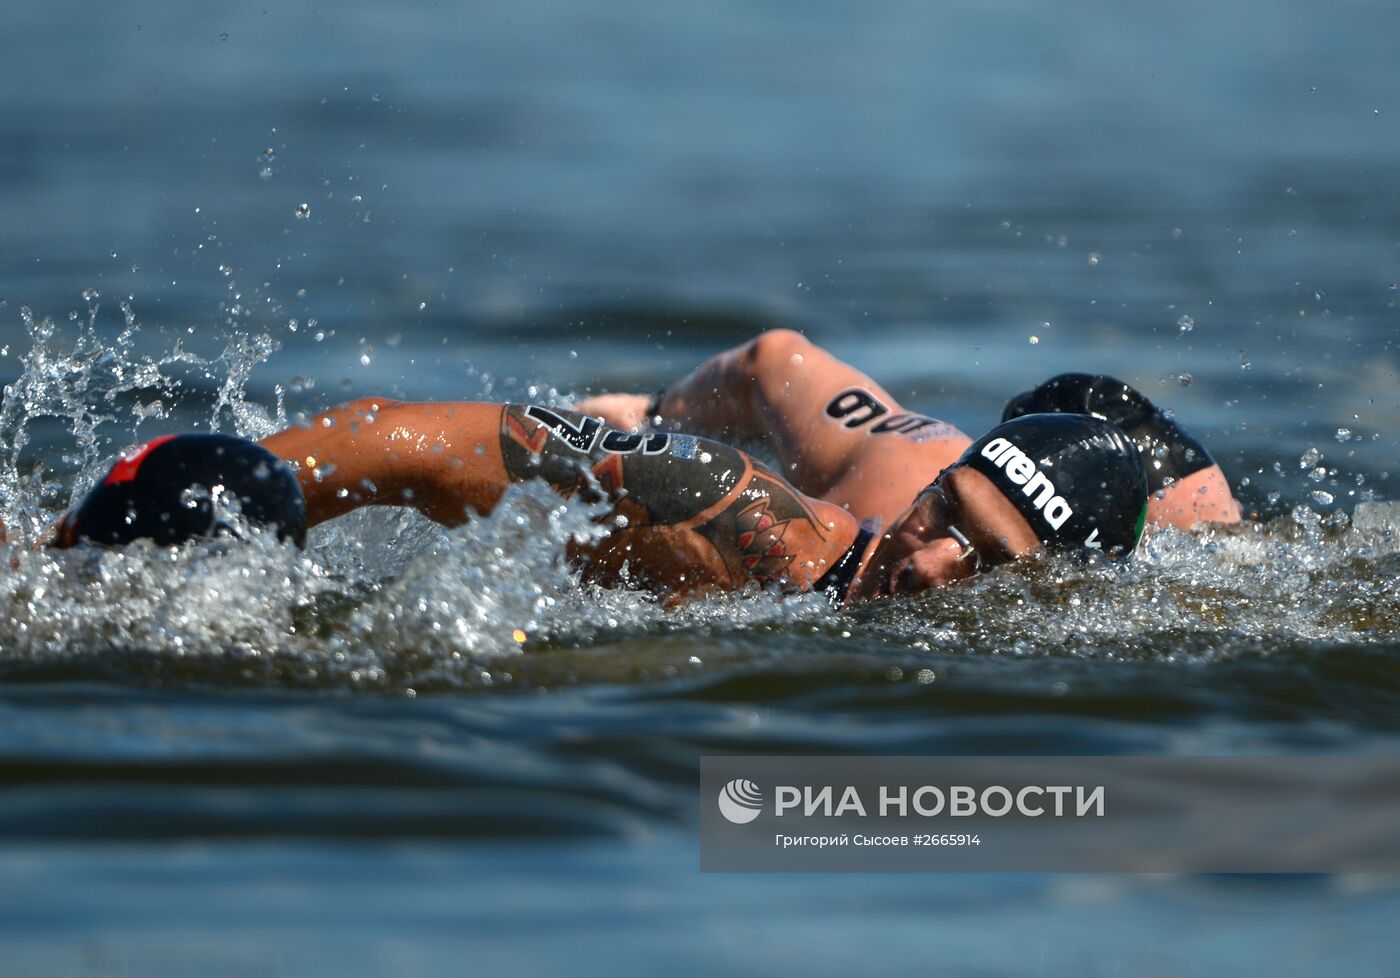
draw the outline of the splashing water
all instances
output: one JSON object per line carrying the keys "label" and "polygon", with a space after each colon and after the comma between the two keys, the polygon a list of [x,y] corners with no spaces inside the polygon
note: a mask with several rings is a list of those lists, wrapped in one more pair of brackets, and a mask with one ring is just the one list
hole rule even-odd
{"label": "splashing water", "polygon": [[[286,423],[280,398],[275,416],[245,398],[243,391],[254,368],[274,354],[278,345],[267,336],[234,335],[221,355],[213,362],[184,349],[180,342],[154,356],[138,352],[139,323],[130,302],[122,301],[123,327],[111,341],[103,340],[98,328],[99,296],[94,290],[84,290],[89,315],[80,321],[75,335],[68,335],[48,317],[37,319],[26,305],[20,313],[32,345],[21,361],[21,376],[5,388],[0,410],[0,518],[13,536],[37,540],[56,514],[50,510],[64,490],[57,478],[71,474],[72,481],[60,510],[78,499],[95,482],[117,450],[139,442],[145,421],[167,419],[171,404],[184,392],[180,371],[200,367],[208,379],[223,373],[223,382],[211,413],[209,430],[219,430],[224,413],[231,418],[236,434],[262,438]],[[40,433],[70,439],[73,447],[55,457],[47,451],[43,463],[25,471],[25,453],[45,419],[56,424],[58,431]]]}
{"label": "splashing water", "polygon": [[[750,590],[667,610],[641,590],[585,585],[567,560],[569,546],[601,535],[599,512],[534,483],[513,487],[492,514],[450,531],[408,510],[369,507],[314,530],[303,552],[228,517],[241,536],[164,550],[140,544],[113,550],[37,551],[31,544],[101,474],[115,451],[140,439],[148,421],[169,420],[171,404],[192,394],[187,373],[209,384],[207,426],[258,439],[286,424],[281,387],[271,410],[247,398],[249,380],[278,350],[270,337],[234,334],[217,357],[203,358],[176,345],[153,354],[138,352],[139,324],[125,303],[122,328],[110,342],[99,337],[96,294],[73,335],[23,310],[31,346],[0,410],[0,510],[12,538],[0,551],[0,673],[112,671],[146,681],[253,682],[411,691],[563,685],[595,681],[637,682],[758,661],[799,670],[855,660],[912,676],[932,676],[954,656],[1024,656],[1190,663],[1264,654],[1301,643],[1393,644],[1400,640],[1400,526],[1388,503],[1362,503],[1352,522],[1335,509],[1325,517],[1303,506],[1268,523],[1231,530],[1157,533],[1128,565],[1048,560],[990,574],[947,590],[836,613],[819,596],[782,596]],[[32,448],[61,441],[71,447],[35,460]],[[568,395],[539,387],[538,393],[556,403]],[[1315,485],[1300,476],[1299,499]]]}

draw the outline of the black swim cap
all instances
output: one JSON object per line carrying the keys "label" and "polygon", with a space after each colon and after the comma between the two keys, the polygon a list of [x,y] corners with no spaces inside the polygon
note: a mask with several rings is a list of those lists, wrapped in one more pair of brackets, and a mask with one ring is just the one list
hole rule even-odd
{"label": "black swim cap", "polygon": [[1213,465],[1214,460],[1202,444],[1193,438],[1133,387],[1106,375],[1067,373],[1051,378],[1033,390],[1018,395],[1007,404],[1003,416],[1004,421],[1032,413],[1067,413],[1088,414],[1111,422],[1123,430],[1138,448],[1147,474],[1149,493],[1156,493],[1169,483]]}
{"label": "black swim cap", "polygon": [[124,544],[143,537],[163,546],[180,543],[192,537],[234,532],[232,527],[218,517],[207,493],[219,486],[225,495],[237,499],[243,518],[254,525],[275,529],[280,540],[291,540],[301,547],[306,533],[306,504],[294,474],[281,459],[250,441],[223,434],[187,434],[160,437],[118,458],[104,479],[60,523],[57,542],[61,546],[84,540],[102,544]]}
{"label": "black swim cap", "polygon": [[1094,548],[1114,557],[1131,553],[1140,538],[1146,516],[1147,494],[1146,476],[1136,447],[1118,427],[1095,417],[1071,414],[1032,414],[1002,424],[973,443],[955,465],[972,467],[988,477],[1024,516],[1043,544],[1058,549]]}

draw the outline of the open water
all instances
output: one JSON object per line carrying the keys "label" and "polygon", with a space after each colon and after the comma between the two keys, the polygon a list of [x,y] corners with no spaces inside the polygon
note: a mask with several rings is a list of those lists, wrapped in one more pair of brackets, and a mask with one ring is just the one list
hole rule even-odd
{"label": "open water", "polygon": [[[1390,752],[1400,748],[1400,536],[1384,501],[1399,499],[1400,293],[1400,12],[1390,3],[826,3],[344,3],[220,9],[159,3],[10,5],[0,36],[0,515],[16,534],[0,574],[0,969],[6,975],[640,974],[1393,975],[1400,890],[1392,877],[703,876],[698,872],[696,788],[700,753],[1292,754]],[[1169,408],[1211,446],[1255,519],[1238,533],[1161,533],[1129,567],[1049,565],[838,615],[819,601],[747,593],[668,612],[634,593],[579,590],[561,557],[587,516],[523,488],[489,519],[451,533],[387,510],[362,513],[317,531],[305,555],[264,544],[81,555],[32,553],[23,543],[82,491],[121,446],[168,431],[213,428],[255,435],[354,395],[567,400],[590,390],[657,388],[708,355],[772,326],[796,326],[915,406],[975,432],[993,424],[1006,397],[1067,368],[1114,372]]]}

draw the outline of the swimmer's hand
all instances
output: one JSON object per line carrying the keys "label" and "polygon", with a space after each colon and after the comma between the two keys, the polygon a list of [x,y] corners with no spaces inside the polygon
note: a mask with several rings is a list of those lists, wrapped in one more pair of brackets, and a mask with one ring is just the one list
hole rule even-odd
{"label": "swimmer's hand", "polygon": [[602,418],[606,423],[629,432],[639,432],[651,422],[647,412],[652,400],[650,395],[641,394],[609,393],[587,398],[575,404],[572,410],[585,415]]}

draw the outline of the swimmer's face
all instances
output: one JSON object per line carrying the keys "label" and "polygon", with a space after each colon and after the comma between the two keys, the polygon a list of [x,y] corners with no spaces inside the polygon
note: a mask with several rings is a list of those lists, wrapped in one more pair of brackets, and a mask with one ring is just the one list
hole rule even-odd
{"label": "swimmer's face", "polygon": [[860,580],[859,592],[864,597],[914,593],[941,586],[1039,550],[1041,543],[1028,522],[987,477],[972,468],[962,467],[943,471],[938,480],[921,492],[907,511],[894,524]]}

